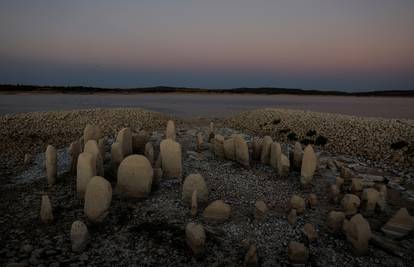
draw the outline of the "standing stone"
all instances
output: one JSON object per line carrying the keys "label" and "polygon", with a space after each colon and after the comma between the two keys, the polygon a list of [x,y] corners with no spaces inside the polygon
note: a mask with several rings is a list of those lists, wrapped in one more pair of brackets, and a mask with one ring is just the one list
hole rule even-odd
{"label": "standing stone", "polygon": [[363,199],[365,202],[365,208],[367,212],[374,212],[377,204],[378,203],[380,198],[380,194],[376,189],[372,188],[368,188],[363,190]]}
{"label": "standing stone", "polygon": [[208,140],[211,144],[212,141],[215,137],[214,123],[212,122],[210,122],[209,129],[209,136]]}
{"label": "standing stone", "polygon": [[234,145],[235,149],[236,161],[243,166],[247,168],[250,166],[249,163],[249,157],[248,146],[246,142],[242,136],[240,135],[235,135],[234,138]]}
{"label": "standing stone", "polygon": [[386,235],[391,237],[392,238],[401,238],[405,236],[414,230],[414,216],[411,216],[406,208],[402,208],[398,210],[398,211],[381,229]]}
{"label": "standing stone", "polygon": [[202,133],[200,131],[198,134],[197,132],[196,139],[196,147],[198,152],[202,151],[203,149],[204,141],[204,137]]}
{"label": "standing stone", "polygon": [[307,185],[311,183],[313,179],[313,176],[315,172],[317,164],[317,159],[313,149],[311,145],[309,145],[305,148],[302,161],[301,172],[301,181],[302,185]]}
{"label": "standing stone", "polygon": [[354,251],[358,255],[363,255],[367,254],[368,250],[368,245],[372,235],[370,226],[367,220],[360,214],[357,214],[352,217],[350,221],[345,220],[343,228],[345,232],[348,241],[353,245]]}
{"label": "standing stone", "polygon": [[310,242],[314,241],[314,240],[318,239],[319,236],[315,228],[312,224],[308,223],[306,223],[303,228],[303,231],[306,236]]}
{"label": "standing stone", "polygon": [[174,121],[170,120],[167,122],[166,133],[166,139],[169,139],[176,140],[176,133]]}
{"label": "standing stone", "polygon": [[106,142],[105,138],[100,138],[98,141],[98,146],[101,156],[101,157],[104,162],[105,158],[105,146]]}
{"label": "standing stone", "polygon": [[261,152],[260,160],[262,164],[269,164],[270,160],[270,151],[271,145],[273,142],[272,138],[269,136],[265,136],[263,140]]}
{"label": "standing stone", "polygon": [[85,144],[84,151],[84,152],[92,154],[94,158],[93,161],[94,161],[96,165],[96,169],[97,175],[102,176],[104,175],[104,167],[103,160],[101,154],[101,152],[96,141],[97,140],[90,140]]}
{"label": "standing stone", "polygon": [[189,204],[191,203],[192,196],[194,191],[197,191],[197,201],[201,203],[204,203],[208,201],[208,191],[204,178],[199,174],[190,174],[185,178],[183,186],[182,197],[184,203]]}
{"label": "standing stone", "polygon": [[223,159],[225,158],[224,145],[224,137],[222,135],[218,134],[216,134],[214,138],[214,152],[217,157],[221,159]]}
{"label": "standing stone", "polygon": [[353,194],[358,193],[362,191],[363,189],[363,180],[359,178],[353,178],[351,181],[351,190]]}
{"label": "standing stone", "polygon": [[348,216],[356,214],[360,205],[360,199],[358,196],[351,194],[346,194],[343,198],[341,202],[341,204],[343,208],[346,215]]}
{"label": "standing stone", "polygon": [[338,176],[337,178],[336,176],[335,183],[337,186],[340,191],[344,183],[344,179],[342,179],[342,178]]}
{"label": "standing stone", "polygon": [[131,128],[124,128],[119,131],[119,132],[116,139],[116,142],[120,143],[122,148],[122,153],[124,158],[131,154],[132,154],[132,133],[130,129]]}
{"label": "standing stone", "polygon": [[268,210],[267,206],[264,201],[260,200],[255,202],[255,212],[254,214],[256,219],[258,220],[262,220],[264,219],[266,215]]}
{"label": "standing stone", "polygon": [[307,248],[301,243],[294,241],[290,241],[288,247],[288,255],[289,259],[292,264],[306,264],[309,256],[309,252]]}
{"label": "standing stone", "polygon": [[326,226],[329,232],[334,233],[338,233],[342,228],[343,222],[345,218],[345,213],[340,211],[331,211],[328,215]]}
{"label": "standing stone", "polygon": [[99,126],[98,125],[88,124],[87,124],[84,130],[83,135],[83,142],[85,143],[89,141],[90,140],[94,140],[98,141],[101,137],[102,139],[102,132]]}
{"label": "standing stone", "polygon": [[294,146],[293,155],[293,169],[297,171],[298,171],[301,169],[303,153],[302,147],[300,143],[299,142],[295,142]]}
{"label": "standing stone", "polygon": [[152,183],[153,179],[153,169],[150,163],[147,158],[141,155],[130,155],[123,160],[119,166],[118,170],[117,189],[121,192],[131,197],[136,197],[138,198],[147,197],[151,190]]}
{"label": "standing stone", "polygon": [[77,175],[76,184],[77,192],[79,197],[83,198],[86,190],[87,185],[92,178],[92,177],[96,176],[96,164],[94,160],[94,158],[92,154],[87,152],[82,152],[84,153],[79,154],[77,166]]}
{"label": "standing stone", "polygon": [[57,171],[57,151],[55,147],[51,145],[48,145],[46,151],[45,155],[46,161],[46,170],[48,185],[51,186],[55,184],[56,183]]}
{"label": "standing stone", "polygon": [[192,194],[191,203],[191,216],[195,217],[197,215],[198,207],[198,203],[197,190],[194,190]]}
{"label": "standing stone", "polygon": [[288,215],[287,219],[290,225],[294,225],[296,223],[297,219],[297,214],[296,209],[292,209]]}
{"label": "standing stone", "polygon": [[337,185],[335,184],[334,184],[329,187],[329,191],[330,199],[331,199],[333,203],[338,203],[341,195],[341,193]]}
{"label": "standing stone", "polygon": [[307,202],[309,206],[309,207],[313,208],[314,207],[318,204],[318,200],[316,194],[312,193],[308,195]]}
{"label": "standing stone", "polygon": [[118,142],[114,142],[111,146],[111,159],[115,172],[122,161],[124,158],[122,150],[122,145]]}
{"label": "standing stone", "polygon": [[171,139],[167,139],[162,141],[161,140],[160,149],[161,163],[163,171],[164,178],[181,178],[182,174],[182,156],[181,145],[175,141]]}
{"label": "standing stone", "polygon": [[149,141],[150,139],[150,134],[146,131],[145,130],[141,130],[137,133],[133,133],[132,136],[132,144],[133,152],[137,154],[144,152],[145,146]]}
{"label": "standing stone", "polygon": [[376,187],[379,192],[379,197],[378,204],[382,211],[383,210],[386,208],[387,204],[387,186],[383,184],[379,184],[381,185],[377,185]]}
{"label": "standing stone", "polygon": [[75,141],[71,143],[69,147],[68,152],[69,153],[71,157],[70,166],[70,172],[72,176],[75,176],[76,174],[77,162],[80,152],[81,154],[81,150],[80,143],[77,141]]}
{"label": "standing stone", "polygon": [[102,222],[108,214],[112,198],[112,188],[110,183],[104,178],[99,176],[94,176],[88,184],[86,189],[84,207],[84,212],[89,221],[96,223]]}
{"label": "standing stone", "polygon": [[70,236],[72,247],[72,251],[76,252],[80,252],[84,250],[89,240],[89,235],[87,226],[81,221],[77,221],[73,222],[71,227]]}
{"label": "standing stone", "polygon": [[145,149],[144,154],[150,162],[152,166],[153,163],[154,165],[154,149],[152,143],[149,142],[145,144]]}
{"label": "standing stone", "polygon": [[305,208],[305,202],[303,198],[297,195],[293,195],[291,198],[290,202],[290,206],[292,209],[296,209],[297,213],[299,214],[304,212]]}
{"label": "standing stone", "polygon": [[226,220],[230,217],[231,213],[231,206],[225,203],[221,200],[216,200],[206,207],[203,213],[204,218],[212,221],[221,222]]}
{"label": "standing stone", "polygon": [[263,140],[259,138],[255,137],[254,136],[252,143],[252,159],[255,160],[260,160],[261,156]]}
{"label": "standing stone", "polygon": [[48,195],[43,195],[41,200],[41,204],[40,217],[41,221],[46,224],[53,222],[54,219],[53,215],[52,206],[49,198]]}
{"label": "standing stone", "polygon": [[224,150],[225,158],[229,160],[235,161],[236,159],[235,145],[234,138],[229,138],[231,139],[228,139],[223,142],[223,146]]}
{"label": "standing stone", "polygon": [[282,152],[280,144],[277,142],[273,142],[270,146],[270,155],[269,162],[272,167],[279,173],[279,169],[281,166],[281,158]]}
{"label": "standing stone", "polygon": [[281,154],[281,158],[279,167],[278,168],[278,175],[283,178],[285,178],[289,176],[290,166],[290,162],[287,156],[283,154]]}
{"label": "standing stone", "polygon": [[196,224],[192,222],[191,222],[189,223],[188,223],[185,229],[186,239],[187,243],[195,255],[200,254],[204,251],[206,237],[204,229],[202,225],[200,224]]}

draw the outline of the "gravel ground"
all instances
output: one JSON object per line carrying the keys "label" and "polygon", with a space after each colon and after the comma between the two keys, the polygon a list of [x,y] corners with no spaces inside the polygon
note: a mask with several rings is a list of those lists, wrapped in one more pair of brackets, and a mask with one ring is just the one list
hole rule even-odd
{"label": "gravel ground", "polygon": [[[12,262],[21,262],[36,266],[207,266],[241,266],[250,241],[257,244],[259,264],[263,266],[281,266],[288,264],[287,245],[292,240],[306,243],[310,250],[309,266],[374,266],[414,266],[414,233],[403,239],[400,245],[404,257],[396,257],[370,244],[368,256],[355,257],[351,247],[343,235],[330,235],[324,228],[327,213],[332,210],[340,210],[339,206],[330,202],[328,198],[327,189],[339,172],[328,169],[321,164],[312,187],[301,189],[298,172],[291,172],[289,178],[281,178],[268,166],[253,161],[251,169],[245,169],[233,162],[218,160],[209,149],[195,153],[195,136],[198,131],[207,132],[207,122],[199,119],[198,122],[177,122],[177,140],[182,144],[184,177],[191,173],[203,174],[209,189],[209,202],[221,198],[233,208],[231,218],[224,223],[216,224],[204,220],[200,214],[206,205],[199,206],[199,214],[194,219],[190,216],[190,208],[181,203],[181,180],[161,180],[160,185],[154,188],[148,198],[140,200],[123,198],[114,193],[109,215],[101,225],[87,224],[91,235],[91,242],[84,252],[72,253],[69,235],[72,222],[79,219],[86,222],[82,202],[75,194],[75,181],[67,171],[69,158],[65,149],[59,149],[59,178],[56,186],[48,189],[44,171],[44,156],[38,152],[32,164],[24,167],[23,171],[11,170],[7,180],[1,179],[0,196],[0,245],[0,265]],[[350,157],[323,149],[316,148],[320,163],[329,158],[338,160],[355,169],[382,169],[386,178],[401,174],[411,181],[414,174],[402,166],[384,167],[386,163],[359,157]],[[202,223],[207,231],[206,249],[204,254],[195,259],[185,243],[184,226],[191,221]],[[319,205],[313,209],[307,209],[303,215],[298,216],[298,221],[293,227],[287,222],[288,202],[293,193],[305,197],[310,193],[318,195]],[[402,203],[390,200],[388,209],[370,216],[361,211],[369,220],[372,230],[378,233],[381,227]],[[152,141],[158,151],[165,124],[164,116],[146,113],[155,120],[141,126],[152,132]],[[41,194],[46,191],[49,195],[54,209],[55,223],[48,225],[41,224],[39,217]],[[270,208],[264,221],[254,220],[254,202],[262,199]],[[303,225],[308,222],[313,224],[319,233],[319,240],[308,243],[302,232]],[[80,136],[83,126],[79,126],[68,141],[66,135],[56,136],[55,143],[62,147]],[[116,184],[107,153],[105,176],[112,184]],[[228,136],[238,131],[225,127],[219,127],[216,132]],[[117,125],[104,133],[110,135],[123,124],[120,120]],[[245,134],[246,140],[251,141],[252,135]],[[286,143],[282,147],[286,151],[290,145]],[[112,139],[108,138],[107,152]],[[86,124],[72,121],[73,125]]]}

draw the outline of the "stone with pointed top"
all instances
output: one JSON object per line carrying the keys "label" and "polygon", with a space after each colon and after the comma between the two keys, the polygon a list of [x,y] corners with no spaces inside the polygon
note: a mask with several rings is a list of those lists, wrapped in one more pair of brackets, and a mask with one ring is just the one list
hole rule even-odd
{"label": "stone with pointed top", "polygon": [[42,195],[41,202],[40,218],[43,223],[47,224],[52,223],[54,219],[52,206],[49,198],[48,195]]}
{"label": "stone with pointed top", "polygon": [[170,120],[167,122],[166,133],[166,139],[169,139],[176,140],[176,134],[175,125],[174,121]]}

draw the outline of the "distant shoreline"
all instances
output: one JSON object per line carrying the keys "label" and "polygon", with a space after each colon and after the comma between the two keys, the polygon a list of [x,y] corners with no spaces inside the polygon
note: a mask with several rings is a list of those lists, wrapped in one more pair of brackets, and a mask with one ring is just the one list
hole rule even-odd
{"label": "distant shoreline", "polygon": [[121,89],[122,88],[109,88],[87,87],[75,86],[77,87],[45,86],[15,85],[0,85],[0,94],[9,94],[13,95],[22,94],[83,94],[87,95],[102,94],[136,94],[153,93],[160,94],[164,93],[193,94],[235,94],[244,95],[248,94],[259,95],[292,95],[315,96],[334,96],[385,97],[414,97],[414,90],[386,91],[349,92],[337,91],[306,90],[300,89],[278,88],[245,88],[223,89],[210,89],[196,88],[174,87],[163,86]]}

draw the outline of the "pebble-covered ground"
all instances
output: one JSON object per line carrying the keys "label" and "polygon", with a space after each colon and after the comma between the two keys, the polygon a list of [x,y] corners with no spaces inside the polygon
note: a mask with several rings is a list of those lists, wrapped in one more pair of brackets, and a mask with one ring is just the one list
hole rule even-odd
{"label": "pebble-covered ground", "polygon": [[[368,255],[358,257],[353,254],[351,246],[343,235],[332,235],[325,230],[325,220],[329,211],[342,209],[329,200],[328,187],[338,174],[339,170],[328,169],[323,163],[327,159],[335,159],[355,170],[369,172],[374,170],[381,172],[386,179],[396,181],[395,175],[401,174],[405,184],[413,179],[414,174],[403,166],[386,166],[387,163],[359,157],[346,156],[316,147],[320,163],[313,187],[302,189],[299,182],[299,173],[292,171],[288,178],[279,178],[271,167],[253,161],[250,169],[245,169],[233,162],[217,159],[210,150],[195,152],[195,135],[200,130],[208,136],[207,120],[198,120],[177,123],[177,141],[182,144],[184,175],[199,173],[205,178],[209,192],[209,202],[220,198],[232,206],[232,217],[224,223],[214,224],[203,219],[201,213],[206,205],[199,206],[199,214],[193,219],[190,214],[190,208],[181,201],[181,180],[162,180],[158,186],[154,187],[149,197],[141,200],[122,198],[114,193],[109,215],[101,225],[88,224],[91,240],[87,248],[81,253],[72,252],[69,234],[72,222],[76,220],[86,221],[81,200],[77,198],[74,178],[67,173],[69,156],[64,148],[58,151],[59,172],[58,183],[52,188],[48,188],[44,168],[44,155],[34,152],[34,162],[19,169],[15,168],[5,171],[7,179],[1,179],[0,196],[0,265],[14,262],[35,266],[216,266],[241,266],[250,243],[256,243],[260,266],[279,266],[288,264],[287,245],[292,240],[306,243],[310,250],[309,266],[374,266],[414,266],[414,233],[406,237],[399,244],[402,256],[395,256],[371,244]],[[161,114],[130,115],[147,123],[134,120],[133,124],[120,114],[115,126],[109,126],[110,111],[81,111],[99,118],[95,122],[111,136],[123,126],[146,129],[152,133],[152,140],[156,151],[162,138],[166,119]],[[205,227],[207,238],[205,254],[195,258],[185,242],[184,226],[191,221],[199,222]],[[317,193],[319,204],[298,217],[298,222],[292,226],[287,222],[288,202],[293,193],[305,198],[310,193]],[[49,138],[38,144],[39,148],[29,151],[41,151],[48,140],[53,140],[58,147],[62,148],[73,140],[79,138],[86,123],[86,118],[78,122],[72,120],[68,129],[76,125],[76,130],[71,130],[66,134],[60,131],[50,132]],[[386,210],[370,215],[361,212],[369,220],[373,233],[380,234],[380,228],[402,204],[400,199],[392,197]],[[39,218],[41,194],[47,191],[52,202],[55,221],[48,225],[42,224]],[[254,219],[254,202],[262,199],[270,209],[264,221]],[[303,233],[304,223],[313,223],[320,237],[309,244]],[[18,118],[1,118],[1,127],[15,127],[30,115],[19,115]],[[226,126],[227,122],[217,121],[217,133],[229,136],[238,131]],[[110,165],[110,158],[107,152],[105,176],[115,187],[116,183]],[[36,113],[37,119],[30,120],[46,123],[60,116],[42,118],[47,115]],[[29,135],[33,129],[32,125],[21,131],[21,135]],[[81,118],[81,114],[69,112],[71,118]],[[25,137],[21,136],[14,142],[15,147]],[[252,136],[245,133],[245,139],[250,143]],[[109,138],[105,149],[109,152],[110,142]],[[285,143],[282,150],[287,151],[289,144]],[[413,192],[405,188],[402,195]],[[99,112],[109,114],[104,117],[98,116]],[[128,114],[136,114],[141,112],[130,110]],[[412,215],[414,206],[409,206]],[[13,147],[10,143],[2,147]],[[115,110],[119,114],[124,111]]]}

